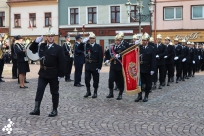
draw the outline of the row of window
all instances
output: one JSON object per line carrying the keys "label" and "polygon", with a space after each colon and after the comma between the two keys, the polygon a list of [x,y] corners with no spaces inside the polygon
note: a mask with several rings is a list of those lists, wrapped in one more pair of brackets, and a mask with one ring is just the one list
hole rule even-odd
{"label": "row of window", "polygon": [[[120,23],[120,6],[111,6],[110,8],[111,14],[110,12],[111,16],[110,16],[111,18],[111,23]],[[89,7],[88,9],[87,7],[88,23],[89,24],[97,24],[97,8],[95,7]],[[79,24],[79,9],[77,8],[70,8],[70,24]],[[138,14],[138,10],[136,5],[133,5],[131,8],[131,16],[135,17],[135,19]],[[136,21],[131,18],[130,17],[130,22],[134,22]]]}
{"label": "row of window", "polygon": [[[183,7],[164,7],[164,20],[182,20],[183,18]],[[191,14],[191,19],[204,19],[204,6],[192,6],[191,8],[192,10],[191,9],[192,16]]]}
{"label": "row of window", "polygon": [[[45,14],[44,17],[44,22],[45,20],[44,24],[45,22],[44,26],[47,27],[51,26],[52,24],[52,18],[50,17],[52,17],[50,12],[48,13],[43,13]],[[32,27],[36,27],[36,13],[29,13],[29,20],[28,25],[31,26],[32,24]],[[21,14],[14,14],[14,27],[19,28],[17,27],[21,27]]]}

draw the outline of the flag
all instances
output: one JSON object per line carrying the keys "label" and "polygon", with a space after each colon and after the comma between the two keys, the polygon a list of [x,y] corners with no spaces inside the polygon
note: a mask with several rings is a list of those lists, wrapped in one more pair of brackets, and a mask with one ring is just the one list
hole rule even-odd
{"label": "flag", "polygon": [[33,21],[29,20],[30,24],[30,27],[33,31],[33,27],[32,22]]}
{"label": "flag", "polygon": [[137,46],[136,48],[130,51],[129,51],[122,56],[122,62],[123,74],[125,86],[126,93],[129,94],[136,94],[140,92],[141,92],[140,77],[140,71],[139,54],[139,49]]}

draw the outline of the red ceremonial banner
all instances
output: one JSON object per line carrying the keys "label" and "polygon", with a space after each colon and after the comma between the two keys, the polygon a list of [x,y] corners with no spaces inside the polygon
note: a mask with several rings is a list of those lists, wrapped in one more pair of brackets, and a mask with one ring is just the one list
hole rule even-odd
{"label": "red ceremonial banner", "polygon": [[122,60],[123,74],[124,78],[126,93],[129,94],[136,94],[140,92],[141,92],[140,81],[140,71],[139,54],[139,49],[137,46],[136,48],[124,54],[123,53]]}

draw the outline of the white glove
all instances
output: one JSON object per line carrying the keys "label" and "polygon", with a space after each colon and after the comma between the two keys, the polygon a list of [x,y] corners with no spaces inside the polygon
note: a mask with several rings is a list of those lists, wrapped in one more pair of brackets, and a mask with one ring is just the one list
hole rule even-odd
{"label": "white glove", "polygon": [[140,39],[138,40],[137,41],[136,39],[135,44],[139,44],[140,43]]}
{"label": "white glove", "polygon": [[184,62],[186,61],[186,58],[185,58],[181,61]]}
{"label": "white glove", "polygon": [[178,60],[178,57],[175,57],[174,60]]}
{"label": "white glove", "polygon": [[152,71],[151,70],[150,75],[153,75],[154,73],[154,71]]}
{"label": "white glove", "polygon": [[43,38],[43,36],[39,37],[37,37],[35,41],[37,43],[38,43],[42,42]]}
{"label": "white glove", "polygon": [[164,58],[167,58],[169,56],[164,56]]}
{"label": "white glove", "polygon": [[62,78],[58,77],[58,81],[60,81],[60,79]]}
{"label": "white glove", "polygon": [[108,64],[109,62],[109,60],[107,60],[106,59],[105,64]]}
{"label": "white glove", "polygon": [[83,43],[86,43],[89,39],[89,37],[87,37],[83,39]]}
{"label": "white glove", "polygon": [[159,55],[156,55],[156,58],[159,58]]}
{"label": "white glove", "polygon": [[100,69],[97,68],[96,71],[97,69],[98,73],[100,73]]}
{"label": "white glove", "polygon": [[193,62],[194,65],[195,63],[195,61],[191,61]]}
{"label": "white glove", "polygon": [[118,59],[120,57],[119,53],[118,55],[117,53],[115,57]]}
{"label": "white glove", "polygon": [[198,57],[199,61],[201,57],[199,55]]}

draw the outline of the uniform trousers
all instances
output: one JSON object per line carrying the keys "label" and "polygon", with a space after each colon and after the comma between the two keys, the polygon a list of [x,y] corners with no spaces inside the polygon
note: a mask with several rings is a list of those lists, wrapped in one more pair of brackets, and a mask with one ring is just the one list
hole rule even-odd
{"label": "uniform trousers", "polygon": [[164,75],[165,65],[156,65],[156,69],[154,75],[154,82],[155,84],[158,80],[158,69],[159,71],[159,76],[160,86],[164,81]]}
{"label": "uniform trousers", "polygon": [[194,63],[192,67],[193,71],[193,76],[195,74],[197,65],[196,66],[197,60],[195,64]]}
{"label": "uniform trousers", "polygon": [[99,75],[98,70],[90,71],[92,70],[85,70],[85,83],[87,88],[90,88],[91,84],[90,86],[91,76],[93,77],[93,86],[96,90],[98,88],[99,80]]}
{"label": "uniform trousers", "polygon": [[55,110],[57,109],[59,101],[59,84],[58,77],[49,79],[50,78],[43,78],[39,76],[38,81],[38,85],[36,95],[35,101],[37,101],[41,102],[45,91],[45,89],[48,83],[49,83],[50,87],[50,92],[52,96],[53,108]]}
{"label": "uniform trousers", "polygon": [[17,67],[17,59],[12,59],[12,64],[13,62],[12,69],[12,77],[18,77],[17,70],[18,72]]}
{"label": "uniform trousers", "polygon": [[192,72],[193,64],[191,63],[186,64],[188,65],[188,76],[192,76]]}
{"label": "uniform trousers", "polygon": [[73,61],[66,61],[66,65],[65,76],[65,80],[71,79],[70,78],[71,71],[72,69]]}
{"label": "uniform trousers", "polygon": [[170,78],[172,78],[174,74],[174,64],[166,64],[164,75],[165,79],[164,77],[165,80],[167,73],[168,70],[168,82],[170,82]]}
{"label": "uniform trousers", "polygon": [[0,58],[0,79],[1,79],[4,66],[5,61],[4,61],[3,57],[1,60]]}
{"label": "uniform trousers", "polygon": [[122,74],[122,70],[116,70],[110,69],[109,74],[109,81],[108,79],[109,83],[109,89],[112,90],[114,86],[114,80],[116,82],[117,86],[120,91],[121,95],[124,90],[124,79]]}
{"label": "uniform trousers", "polygon": [[201,59],[201,65],[200,68],[201,66],[201,71],[204,71],[204,59]]}
{"label": "uniform trousers", "polygon": [[181,74],[182,78],[186,77],[187,75],[188,66],[187,62],[182,62],[181,65]]}
{"label": "uniform trousers", "polygon": [[181,63],[175,63],[176,71],[176,75],[177,79],[181,77]]}
{"label": "uniform trousers", "polygon": [[81,78],[83,66],[83,64],[77,64],[77,62],[74,63],[75,68],[74,79],[74,85],[79,84],[81,82]]}
{"label": "uniform trousers", "polygon": [[[140,73],[141,79],[142,84],[145,84],[145,89],[144,87],[145,95],[147,98],[148,96],[152,86],[152,75],[151,77],[150,73]],[[139,95],[142,95],[142,92],[140,92]]]}

